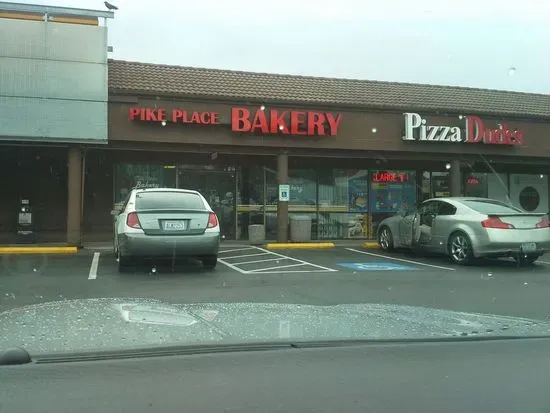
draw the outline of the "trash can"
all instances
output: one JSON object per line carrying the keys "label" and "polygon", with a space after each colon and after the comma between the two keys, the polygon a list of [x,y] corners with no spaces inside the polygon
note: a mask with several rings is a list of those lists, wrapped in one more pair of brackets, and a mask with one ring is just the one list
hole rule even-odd
{"label": "trash can", "polygon": [[253,224],[248,226],[249,241],[251,245],[259,245],[264,243],[265,241],[265,226],[262,224]]}
{"label": "trash can", "polygon": [[290,237],[291,241],[296,242],[311,242],[311,231],[312,221],[311,217],[307,216],[293,216],[290,220]]}

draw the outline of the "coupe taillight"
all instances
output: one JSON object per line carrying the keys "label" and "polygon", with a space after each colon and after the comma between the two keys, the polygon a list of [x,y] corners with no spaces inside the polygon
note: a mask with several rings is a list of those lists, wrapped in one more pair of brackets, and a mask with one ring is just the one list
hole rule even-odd
{"label": "coupe taillight", "polygon": [[209,215],[208,224],[208,228],[213,228],[218,226],[218,221],[217,217],[215,213],[211,212]]}
{"label": "coupe taillight", "polygon": [[547,216],[545,216],[536,224],[536,228],[549,228],[550,226],[550,221]]}
{"label": "coupe taillight", "polygon": [[481,222],[481,224],[484,228],[499,229],[514,229],[515,227],[511,224],[502,221],[500,218],[496,217],[491,217],[487,219],[486,219]]}
{"label": "coupe taillight", "polygon": [[135,229],[141,229],[141,227],[139,219],[137,215],[137,213],[133,212],[128,214],[126,223],[127,225],[128,226]]}

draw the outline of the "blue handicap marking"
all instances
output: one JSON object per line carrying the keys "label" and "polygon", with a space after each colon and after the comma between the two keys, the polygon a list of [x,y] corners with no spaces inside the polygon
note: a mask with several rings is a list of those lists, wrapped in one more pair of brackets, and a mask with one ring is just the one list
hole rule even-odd
{"label": "blue handicap marking", "polygon": [[359,271],[393,271],[414,270],[417,268],[389,262],[364,262],[362,263],[338,263],[337,265],[354,270]]}

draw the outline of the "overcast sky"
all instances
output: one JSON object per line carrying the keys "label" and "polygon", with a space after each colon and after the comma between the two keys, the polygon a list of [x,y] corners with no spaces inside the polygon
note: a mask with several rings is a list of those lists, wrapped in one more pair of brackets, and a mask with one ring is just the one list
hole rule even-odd
{"label": "overcast sky", "polygon": [[[109,26],[109,42],[114,48],[113,58],[167,64],[307,75],[466,86],[543,93],[550,94],[550,0],[414,0],[205,0],[110,0],[119,8]],[[102,0],[36,0],[23,3],[45,4],[105,10]]]}

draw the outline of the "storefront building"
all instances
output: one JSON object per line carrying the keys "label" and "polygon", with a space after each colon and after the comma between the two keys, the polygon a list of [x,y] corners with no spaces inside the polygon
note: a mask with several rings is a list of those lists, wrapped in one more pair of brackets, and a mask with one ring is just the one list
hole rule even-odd
{"label": "storefront building", "polygon": [[10,244],[24,242],[48,242],[81,244],[82,200],[84,154],[87,146],[107,145],[107,29],[105,20],[113,17],[114,12],[0,2],[0,132],[0,172],[3,178],[0,182],[0,244]]}
{"label": "storefront building", "polygon": [[[454,195],[482,196],[507,200],[527,211],[549,212],[550,96],[446,87],[286,76],[188,68],[119,61],[109,61],[109,146],[89,150],[84,201],[84,230],[91,239],[112,239],[112,230],[109,212],[133,187],[167,187],[196,189],[203,193],[219,216],[225,239],[247,239],[248,224],[265,223],[267,239],[287,240],[288,219],[294,215],[309,215],[313,221],[311,239],[348,239],[373,237],[381,220],[426,198]],[[279,185],[289,184],[288,202],[281,197]]]}
{"label": "storefront building", "polygon": [[[3,121],[0,169],[12,179],[2,181],[3,201],[0,208],[1,243],[15,232],[14,217],[20,197],[29,196],[35,205],[37,233],[57,235],[39,240],[85,245],[93,241],[111,241],[113,233],[111,210],[135,187],[165,187],[198,189],[217,212],[225,239],[247,240],[249,224],[264,223],[268,240],[288,240],[288,218],[307,215],[313,220],[311,239],[360,239],[373,237],[380,221],[427,198],[454,195],[483,196],[509,201],[526,211],[549,212],[550,96],[462,88],[264,74],[190,68],[111,60],[108,64],[108,105],[106,84],[97,84],[86,91],[96,94],[90,101],[103,103],[104,113],[83,109],[73,111],[61,110],[41,119],[51,119],[49,130],[40,122],[27,135],[16,130],[26,118],[23,110],[14,111]],[[76,93],[80,82],[70,76],[84,76],[75,68],[52,82],[67,83],[65,94]],[[106,43],[100,43],[104,59],[104,80],[107,76]]]}

